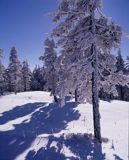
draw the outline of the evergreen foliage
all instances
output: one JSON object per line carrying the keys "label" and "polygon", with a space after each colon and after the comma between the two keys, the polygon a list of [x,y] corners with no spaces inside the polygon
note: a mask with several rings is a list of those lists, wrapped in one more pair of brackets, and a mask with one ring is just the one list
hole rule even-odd
{"label": "evergreen foliage", "polygon": [[0,49],[0,96],[1,94],[2,96],[5,91],[5,85],[6,87],[5,78],[5,68],[2,63],[3,51],[4,50]]}
{"label": "evergreen foliage", "polygon": [[[117,72],[115,64],[116,64],[116,59],[111,53],[112,48],[118,48],[120,45],[122,32],[121,27],[109,21],[107,17],[103,16],[101,12],[99,12],[101,4],[100,0],[66,0],[61,0],[59,4],[58,10],[54,14],[53,19],[57,24],[56,28],[53,30],[53,34],[58,40],[57,44],[61,46],[63,49],[61,53],[62,54],[59,59],[60,63],[59,72],[59,84],[57,88],[57,92],[63,101],[64,102],[66,95],[70,92],[74,93],[76,90],[79,95],[78,101],[85,102],[92,102],[93,106],[94,131],[95,137],[101,143],[100,122],[99,103],[98,94],[100,89],[103,88],[104,91],[108,93],[112,93],[115,95],[117,95],[116,83],[117,84],[127,85],[127,77],[123,76],[122,72]],[[103,76],[105,71],[107,72],[107,76]]]}
{"label": "evergreen foliage", "polygon": [[23,87],[24,91],[30,91],[31,87],[31,80],[32,74],[27,61],[23,61],[22,70],[22,77],[23,75],[22,79],[23,83]]}
{"label": "evergreen foliage", "polygon": [[42,60],[44,65],[44,78],[46,82],[45,86],[47,91],[51,91],[51,93],[54,97],[54,100],[57,101],[56,94],[56,88],[57,78],[57,74],[55,66],[57,57],[57,54],[55,50],[56,46],[54,40],[49,38],[47,38],[44,43],[45,47],[45,51],[43,56],[40,57],[40,60]]}
{"label": "evergreen foliage", "polygon": [[16,93],[20,91],[23,91],[22,75],[22,66],[18,58],[17,52],[15,48],[16,47],[12,47],[11,51],[10,52],[9,65],[7,69],[8,71],[7,70],[9,82],[8,86],[9,84],[9,90],[10,92],[14,92]]}

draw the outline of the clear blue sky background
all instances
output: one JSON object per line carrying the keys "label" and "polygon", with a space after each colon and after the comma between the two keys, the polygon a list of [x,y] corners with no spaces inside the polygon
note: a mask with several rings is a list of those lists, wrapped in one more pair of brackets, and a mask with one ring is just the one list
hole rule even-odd
{"label": "clear blue sky background", "polygon": [[[0,48],[4,48],[4,64],[7,66],[8,63],[9,53],[12,46],[16,46],[20,60],[22,61],[27,59],[32,69],[36,64],[41,64],[38,59],[39,56],[42,55],[43,51],[43,43],[46,37],[51,31],[53,27],[53,23],[51,18],[44,14],[50,11],[54,11],[57,7],[57,4],[58,0],[0,0]],[[107,16],[111,17],[114,21],[122,26],[124,31],[129,33],[129,0],[103,0],[103,11]],[[129,39],[123,38],[122,41],[122,53],[124,57],[125,58],[128,54],[129,56]]]}

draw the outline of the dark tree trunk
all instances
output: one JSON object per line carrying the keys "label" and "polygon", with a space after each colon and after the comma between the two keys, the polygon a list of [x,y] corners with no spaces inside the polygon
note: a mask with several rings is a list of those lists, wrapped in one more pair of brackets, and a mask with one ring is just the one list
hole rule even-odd
{"label": "dark tree trunk", "polygon": [[[91,53],[93,56],[92,66],[94,70],[92,74],[92,96],[93,112],[93,119],[94,131],[94,135],[96,140],[101,143],[101,133],[100,120],[99,105],[98,90],[98,55],[96,45],[93,41],[91,48]],[[96,33],[95,30],[95,17],[94,12],[95,11],[91,10],[91,31],[93,35],[93,37],[94,37]]]}
{"label": "dark tree trunk", "polygon": [[25,93],[27,90],[27,85],[25,80]]}
{"label": "dark tree trunk", "polygon": [[55,94],[54,96],[54,102],[56,102],[57,104],[58,100]]}
{"label": "dark tree trunk", "polygon": [[17,91],[16,86],[14,90],[15,96],[17,93]]}
{"label": "dark tree trunk", "polygon": [[94,88],[96,87],[95,76],[93,72],[92,79],[92,97],[93,111],[93,117],[94,131],[94,135],[97,140],[101,143],[101,133],[100,120],[99,105],[98,98],[96,98],[96,95],[97,93]]}
{"label": "dark tree trunk", "polygon": [[0,91],[0,95],[3,95],[3,90],[1,86]]}
{"label": "dark tree trunk", "polygon": [[124,97],[123,88],[124,87],[120,86],[120,94],[121,100],[124,100]]}
{"label": "dark tree trunk", "polygon": [[78,96],[77,87],[75,90],[75,102],[78,102]]}
{"label": "dark tree trunk", "polygon": [[10,79],[9,78],[8,88],[9,92],[12,92],[12,87]]}
{"label": "dark tree trunk", "polygon": [[98,90],[98,64],[96,49],[93,43],[92,48],[92,50],[95,55],[94,58],[94,62],[93,60],[92,65],[94,69],[94,70],[92,74],[92,96],[93,112],[93,119],[94,131],[94,135],[95,137],[98,141],[99,142],[101,143],[101,134],[100,119],[99,105]]}

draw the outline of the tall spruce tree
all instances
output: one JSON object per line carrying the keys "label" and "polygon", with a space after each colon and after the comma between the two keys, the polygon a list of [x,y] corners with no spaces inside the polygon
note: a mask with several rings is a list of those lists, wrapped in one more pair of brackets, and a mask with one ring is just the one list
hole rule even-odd
{"label": "tall spruce tree", "polygon": [[18,58],[17,52],[15,48],[16,47],[12,47],[10,52],[9,65],[7,69],[8,76],[9,82],[9,91],[14,92],[15,92],[15,94],[20,91],[23,91],[23,87],[22,76],[22,66]]}
{"label": "tall spruce tree", "polygon": [[0,95],[4,95],[3,94],[5,90],[5,83],[6,85],[5,80],[5,68],[2,63],[3,51],[4,50],[0,49]]}
{"label": "tall spruce tree", "polygon": [[[125,67],[123,58],[121,54],[121,50],[119,48],[118,53],[118,54],[116,58],[117,60],[116,64],[117,72],[122,72],[124,75],[125,71]],[[124,88],[126,88],[121,85],[117,85],[117,89],[118,93],[117,99],[122,100],[124,100]]]}
{"label": "tall spruce tree", "polygon": [[[117,48],[120,44],[122,32],[120,27],[112,22],[109,22],[107,17],[103,16],[100,10],[101,2],[100,0],[61,0],[58,8],[57,12],[55,12],[53,20],[56,22],[59,22],[56,28],[54,30],[52,34],[58,38],[58,43],[64,50],[62,54],[61,63],[61,70],[60,74],[64,77],[64,83],[63,87],[64,91],[62,93],[62,89],[58,89],[59,95],[64,96],[72,89],[70,86],[74,87],[74,91],[79,86],[80,93],[83,101],[91,99],[93,106],[93,111],[94,133],[95,137],[100,143],[101,141],[100,116],[99,109],[99,102],[98,95],[99,89],[103,87],[106,92],[112,92],[117,95],[117,92],[115,86],[118,83],[123,83],[123,85],[127,83],[126,77],[122,76],[122,73],[115,74],[116,70],[115,64],[116,60],[114,56],[110,55],[112,48]],[[104,70],[108,72],[106,78],[103,74]],[[69,64],[67,68],[65,64]],[[70,72],[67,72],[69,67]],[[74,85],[69,85],[72,83]]]}
{"label": "tall spruce tree", "polygon": [[33,71],[32,73],[31,84],[31,90],[36,91],[43,91],[44,89],[45,82],[44,79],[44,75],[43,68],[40,68],[40,67],[36,65],[36,66]]}
{"label": "tall spruce tree", "polygon": [[[125,86],[124,89],[124,99],[125,101],[129,101],[129,86]],[[127,56],[125,67],[125,73],[128,77],[129,80],[129,56]]]}
{"label": "tall spruce tree", "polygon": [[129,56],[127,56],[127,62],[125,67],[128,73],[129,73]]}
{"label": "tall spruce tree", "polygon": [[24,91],[30,91],[31,87],[31,82],[32,74],[27,61],[23,61],[22,70],[22,78]]}
{"label": "tall spruce tree", "polygon": [[47,38],[44,43],[45,47],[45,51],[43,56],[40,57],[40,60],[42,60],[44,65],[44,78],[46,82],[46,84],[45,85],[48,91],[51,91],[51,93],[54,97],[54,101],[57,102],[57,99],[55,91],[56,90],[57,76],[55,66],[56,61],[57,57],[55,49],[56,47],[55,43],[53,39]]}
{"label": "tall spruce tree", "polygon": [[123,58],[121,52],[120,48],[118,51],[118,54],[116,58],[117,60],[116,64],[117,70],[117,71],[121,71],[124,72],[125,68],[125,66]]}

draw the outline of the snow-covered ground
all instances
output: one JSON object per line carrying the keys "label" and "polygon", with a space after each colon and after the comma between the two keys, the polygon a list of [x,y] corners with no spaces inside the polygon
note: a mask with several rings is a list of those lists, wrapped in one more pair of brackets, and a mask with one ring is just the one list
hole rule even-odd
{"label": "snow-covered ground", "polygon": [[129,104],[128,102],[116,101],[108,102],[100,101],[101,122],[101,126],[103,141],[101,145],[94,140],[93,135],[92,108],[91,104],[78,104],[74,102],[67,101],[66,106],[61,108],[56,104],[52,103],[53,99],[47,92],[28,92],[24,93],[19,93],[16,95],[12,94],[4,96],[0,98],[0,160],[104,160],[102,159],[111,160],[128,160],[128,132]]}

